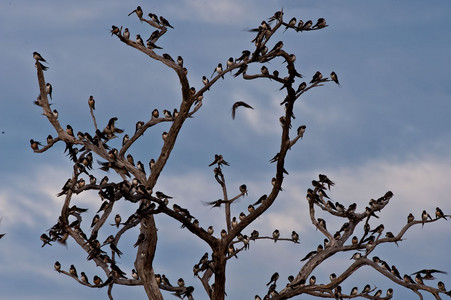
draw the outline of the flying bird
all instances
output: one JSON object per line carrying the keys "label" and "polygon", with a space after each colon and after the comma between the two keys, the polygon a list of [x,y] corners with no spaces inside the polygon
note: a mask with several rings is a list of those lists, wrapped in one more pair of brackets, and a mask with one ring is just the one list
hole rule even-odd
{"label": "flying bird", "polygon": [[242,101],[238,101],[234,103],[232,107],[232,119],[236,119],[235,118],[236,109],[241,106],[244,106],[242,107],[253,109],[253,107]]}

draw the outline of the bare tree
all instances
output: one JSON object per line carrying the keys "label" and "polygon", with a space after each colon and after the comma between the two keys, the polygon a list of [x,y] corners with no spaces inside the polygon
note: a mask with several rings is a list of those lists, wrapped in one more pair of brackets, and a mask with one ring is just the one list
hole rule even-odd
{"label": "bare tree", "polygon": [[[196,88],[190,85],[182,57],[173,58],[167,53],[162,54],[157,42],[173,29],[164,17],[150,13],[146,19],[140,6],[129,14],[136,14],[140,22],[155,29],[145,43],[139,33],[133,41],[127,28],[112,26],[111,33],[123,43],[145,54],[152,60],[165,65],[176,73],[181,87],[181,100],[178,109],[152,112],[150,120],[137,122],[135,132],[127,134],[116,125],[117,117],[112,117],[104,128],[98,127],[95,114],[95,99],[91,96],[88,101],[93,123],[92,132],[75,132],[69,124],[64,129],[58,119],[58,112],[51,110],[49,103],[52,86],[44,80],[45,60],[39,53],[34,53],[40,92],[35,104],[41,107],[44,114],[56,131],[57,137],[48,136],[46,145],[30,139],[31,148],[37,153],[44,152],[59,142],[64,142],[73,166],[72,174],[58,195],[66,198],[56,224],[40,237],[44,245],[56,242],[65,243],[70,236],[86,253],[88,258],[104,272],[104,279],[96,275],[91,284],[83,271],[79,277],[74,264],[66,271],[59,262],[55,262],[55,269],[84,285],[94,288],[108,287],[108,295],[112,299],[112,286],[117,285],[142,285],[149,299],[163,299],[161,290],[172,292],[176,297],[193,299],[194,287],[186,285],[181,277],[173,287],[166,276],[157,274],[152,266],[158,243],[158,234],[154,215],[161,214],[177,221],[192,234],[207,244],[212,251],[200,255],[193,269],[210,299],[225,299],[226,265],[230,259],[249,249],[250,241],[266,239],[299,243],[299,236],[294,230],[290,237],[282,237],[277,229],[270,235],[260,235],[251,225],[273,205],[281,191],[286,172],[285,159],[289,149],[302,139],[307,126],[301,125],[293,131],[293,108],[298,98],[312,89],[331,82],[340,83],[335,72],[326,77],[319,71],[311,75],[311,80],[304,81],[295,64],[296,56],[284,50],[283,41],[272,42],[273,34],[282,29],[300,32],[321,30],[327,27],[325,19],[321,18],[314,25],[311,20],[304,22],[295,18],[285,21],[283,11],[279,11],[254,29],[249,30],[254,36],[252,50],[243,50],[238,58],[230,57],[225,64],[219,63],[211,76],[202,78],[204,86]],[[210,166],[223,195],[222,199],[205,203],[215,209],[224,209],[225,230],[215,233],[212,226],[202,226],[196,216],[163,192],[153,190],[171,154],[184,123],[202,107],[204,96],[227,72],[247,80],[268,80],[280,87],[283,116],[279,118],[281,129],[279,152],[267,154],[276,166],[268,194],[264,194],[237,217],[232,216],[231,207],[239,198],[247,196],[247,186],[243,183],[236,193],[230,193],[222,170],[230,165],[221,154],[216,154]],[[406,225],[396,233],[386,232],[383,224],[372,229],[369,222],[387,207],[394,194],[390,191],[365,205],[353,203],[347,207],[338,202],[333,203],[328,195],[335,183],[324,174],[319,174],[307,191],[308,213],[313,226],[324,235],[324,244],[319,245],[302,259],[303,265],[296,276],[291,276],[281,289],[279,275],[276,271],[268,283],[267,299],[286,299],[303,294],[336,299],[360,297],[371,299],[390,299],[393,294],[393,288],[384,292],[368,286],[360,290],[356,288],[346,294],[339,285],[362,266],[369,266],[399,286],[410,289],[422,299],[421,291],[429,293],[439,300],[441,294],[450,295],[441,281],[436,288],[423,283],[442,271],[431,269],[420,270],[413,279],[408,275],[401,276],[395,266],[370,255],[379,244],[401,242],[407,230],[414,226],[427,224],[448,217],[438,207],[433,218],[424,210],[419,220],[410,213]],[[136,162],[128,151],[146,131],[155,129],[162,123],[170,123],[170,130],[162,134],[163,144],[159,157],[149,162],[149,174],[141,161]],[[139,225],[139,233],[136,237],[136,257],[131,279],[116,264],[122,253],[117,245],[124,233]],[[336,254],[352,251],[352,262],[342,274],[331,274],[330,282],[318,283],[312,274],[317,267]],[[110,236],[102,243],[98,240],[98,232],[107,227],[109,217],[114,215],[114,206],[119,201],[125,201],[136,208],[135,212],[126,218],[116,214],[113,220],[118,232]],[[91,220],[86,209],[75,206],[72,201],[76,196],[89,190],[96,190],[103,203]],[[113,182],[106,176],[100,182],[93,176],[94,160],[98,161],[101,171],[114,171],[123,181]],[[325,219],[316,217],[318,210],[342,221],[342,228],[335,233],[328,230]],[[245,102],[237,101],[232,108],[233,119],[238,110],[254,108]],[[249,74],[247,67],[252,64],[259,65],[261,72]],[[269,71],[265,63],[283,67],[285,71]],[[114,139],[123,136],[118,149]],[[355,233],[358,228],[364,232],[360,236]]]}

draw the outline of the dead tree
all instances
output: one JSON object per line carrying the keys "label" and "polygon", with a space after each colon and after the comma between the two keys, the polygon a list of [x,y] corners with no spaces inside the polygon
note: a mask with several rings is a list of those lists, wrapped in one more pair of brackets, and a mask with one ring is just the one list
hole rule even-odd
{"label": "dead tree", "polygon": [[[210,77],[203,76],[203,86],[197,88],[191,85],[181,55],[174,59],[167,53],[162,54],[158,42],[174,29],[164,17],[150,13],[145,17],[140,6],[129,14],[136,14],[142,24],[155,29],[145,43],[139,33],[133,41],[127,28],[112,26],[111,33],[124,44],[146,55],[152,60],[165,65],[176,73],[181,87],[181,100],[177,109],[151,112],[150,120],[137,122],[135,132],[126,134],[116,124],[117,118],[113,116],[104,128],[98,127],[95,115],[95,101],[92,95],[88,101],[94,127],[88,132],[75,132],[70,125],[63,127],[58,120],[58,112],[51,110],[49,102],[52,86],[44,80],[45,60],[39,53],[34,53],[40,92],[35,104],[42,108],[42,112],[56,131],[56,137],[48,136],[46,145],[30,139],[31,148],[37,153],[44,152],[60,141],[66,144],[65,150],[73,163],[72,174],[58,195],[66,198],[56,224],[40,237],[44,245],[56,242],[65,243],[70,236],[86,253],[88,258],[101,269],[103,279],[96,275],[91,284],[84,273],[79,277],[74,264],[68,269],[55,262],[55,269],[84,285],[94,288],[108,287],[108,295],[112,299],[112,286],[117,285],[139,285],[144,287],[149,299],[163,299],[161,290],[172,292],[176,297],[193,299],[193,287],[185,284],[180,278],[177,286],[172,286],[164,275],[157,275],[153,267],[153,261],[158,242],[158,235],[154,215],[163,214],[175,220],[210,247],[211,253],[199,254],[199,261],[193,266],[193,272],[201,282],[210,299],[225,299],[226,265],[231,258],[248,249],[250,241],[266,239],[299,243],[299,236],[294,230],[290,237],[282,237],[277,229],[270,235],[261,235],[251,227],[253,222],[264,214],[278,198],[286,175],[285,159],[289,149],[302,139],[307,126],[301,125],[293,131],[293,107],[301,96],[312,89],[331,82],[339,83],[336,73],[331,71],[328,78],[318,71],[304,81],[295,64],[296,56],[284,50],[283,41],[273,42],[273,35],[282,29],[295,31],[301,34],[326,28],[326,21],[321,17],[314,25],[311,20],[304,22],[295,18],[285,21],[283,11],[279,11],[254,29],[249,30],[253,35],[253,49],[242,51],[238,58],[230,57],[225,64],[219,63]],[[201,224],[197,217],[165,193],[153,190],[171,154],[184,123],[200,109],[209,91],[227,72],[247,80],[266,80],[281,88],[281,115],[279,119],[281,127],[280,146],[277,154],[268,154],[275,166],[274,176],[268,187],[268,193],[263,195],[237,217],[231,216],[231,207],[237,199],[248,195],[245,183],[238,188],[239,192],[231,194],[222,170],[230,165],[221,154],[216,154],[210,166],[223,195],[222,199],[206,203],[216,209],[224,209],[225,230],[215,233],[212,226]],[[324,235],[324,244],[309,252],[302,260],[304,264],[296,276],[292,276],[287,284],[278,289],[279,274],[275,272],[268,284],[266,299],[286,299],[303,294],[338,299],[354,297],[388,299],[392,297],[393,288],[384,293],[374,288],[354,289],[348,293],[341,290],[340,284],[361,266],[369,266],[398,285],[410,289],[422,298],[420,291],[427,292],[439,299],[441,294],[449,294],[441,281],[437,288],[424,284],[437,270],[420,270],[414,280],[407,274],[402,277],[395,267],[375,257],[368,258],[372,251],[380,244],[401,242],[406,231],[413,226],[434,222],[448,217],[437,207],[434,219],[424,212],[421,218],[409,217],[406,225],[395,234],[386,231],[383,225],[371,228],[369,221],[377,216],[389,203],[394,193],[389,192],[366,205],[353,203],[347,207],[340,203],[330,201],[328,194],[335,183],[321,173],[307,192],[310,219],[314,227]],[[162,123],[170,123],[170,130],[162,134],[163,144],[159,157],[149,162],[149,174],[141,161],[137,161],[127,152],[149,130],[154,130]],[[138,225],[140,230],[135,242],[136,254],[133,272],[130,279],[116,264],[122,253],[117,246],[124,233]],[[352,252],[353,261],[342,274],[331,274],[329,282],[317,283],[313,273],[318,266],[334,255],[343,252]],[[97,191],[102,203],[97,213],[88,213],[85,209],[75,206],[72,201],[78,195],[89,190]],[[316,217],[317,209],[343,221],[342,229],[334,233],[327,229],[326,220]],[[99,182],[92,174],[96,159],[102,171],[114,171],[123,181],[113,182],[106,176]],[[137,209],[127,219],[114,212],[117,201],[126,201]],[[98,239],[98,234],[112,217],[118,231],[101,243]],[[232,105],[233,119],[237,109],[253,109],[248,103],[240,101]],[[282,67],[283,71],[269,70],[265,63]],[[258,65],[259,73],[248,72],[248,65]],[[364,229],[361,237],[353,233],[359,226]],[[115,141],[118,136],[122,136],[122,144]]]}

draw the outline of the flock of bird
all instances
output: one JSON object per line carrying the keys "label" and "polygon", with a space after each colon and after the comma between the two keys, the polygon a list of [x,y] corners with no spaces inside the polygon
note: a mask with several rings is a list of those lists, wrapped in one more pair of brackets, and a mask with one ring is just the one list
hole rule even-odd
{"label": "flock of bird", "polygon": [[[117,183],[109,182],[107,175],[98,183],[92,173],[93,163],[92,147],[108,149],[108,161],[99,163],[103,171],[113,169],[120,174],[131,177],[128,168],[132,167],[145,176],[146,172],[144,165],[140,160],[135,164],[132,154],[127,154],[126,158],[120,157],[118,149],[110,147],[107,143],[125,131],[116,127],[117,117],[112,117],[102,131],[97,129],[94,135],[79,132],[75,135],[71,125],[66,125],[66,133],[74,139],[76,143],[66,142],[66,151],[76,166],[77,180],[68,179],[58,196],[90,190],[96,190],[103,203],[90,223],[91,235],[88,237],[81,228],[82,216],[87,210],[73,206],[66,213],[76,219],[68,225],[89,247],[87,260],[95,259],[109,265],[111,271],[108,278],[104,283],[97,275],[92,279],[95,286],[105,286],[116,278],[127,278],[125,273],[116,264],[115,257],[121,258],[122,253],[117,246],[120,236],[109,235],[102,244],[98,239],[98,232],[108,216],[115,201],[123,198],[134,203],[140,203],[136,211],[124,223],[119,213],[115,216],[113,225],[118,229],[122,226],[129,228],[137,226],[145,215],[160,212],[163,207],[167,209],[171,197],[159,191],[155,193],[136,178]],[[238,64],[242,64],[233,76],[246,75],[248,63],[255,62],[264,63],[281,54],[283,42],[277,42],[271,50],[265,45],[274,32],[270,25],[272,21],[277,21],[287,29],[293,29],[299,32],[323,28],[327,26],[324,18],[320,18],[314,26],[311,20],[304,22],[293,17],[288,23],[282,21],[283,12],[279,11],[257,28],[249,31],[258,33],[254,40],[256,51],[243,50],[241,56],[235,59],[231,56],[226,62],[227,69],[220,63],[215,67],[210,78],[202,76],[202,82],[207,90],[212,85],[211,79],[224,78],[224,74],[231,71]],[[320,174],[318,180],[312,180],[313,189],[307,190],[307,200],[336,215],[353,220],[359,216],[356,212],[357,205],[353,203],[347,208],[338,202],[333,203],[325,191],[335,184],[326,175]],[[300,236],[293,230],[290,238],[280,238],[280,233],[277,228],[270,237],[261,237],[255,229],[249,236],[238,233],[236,241],[229,246],[229,257],[236,257],[237,252],[249,249],[249,241],[264,238],[279,240],[288,240],[299,244]],[[143,9],[139,6],[128,15],[136,14],[141,21],[145,20],[160,29],[153,32],[147,40],[147,49],[163,49],[155,44],[166,28],[174,28],[164,17],[149,13],[149,20],[143,19]],[[367,220],[365,224],[365,233],[360,239],[355,236],[351,240],[358,250],[362,244],[367,252],[364,256],[358,252],[350,258],[357,260],[367,255],[373,248],[376,241],[384,230],[383,224],[371,230]],[[395,266],[390,267],[375,256],[372,261],[380,265],[398,279],[410,284],[423,284],[423,280],[435,279],[432,274],[445,272],[433,269],[424,269],[410,275],[416,275],[414,280],[407,274],[401,277]],[[64,221],[61,216],[57,223],[46,233],[41,235],[42,247],[56,241],[65,243],[69,235]],[[263,65],[260,73],[254,76],[274,79],[283,84],[281,89],[290,88],[294,82],[294,77],[302,77],[302,75],[288,68],[289,76],[280,79],[277,69],[270,73],[267,67]],[[342,228],[329,238],[324,239],[324,243],[306,255],[301,261],[308,261],[341,239],[342,235],[349,227],[349,223],[345,223]],[[379,218],[375,213],[385,207],[394,193],[388,192],[384,196],[376,200],[371,200],[364,213],[367,218]],[[186,209],[173,203],[173,212],[179,214],[195,227],[213,235],[214,230],[211,225],[205,230],[199,226],[199,221]],[[330,72],[330,79],[325,77],[317,70],[309,83],[311,88],[325,81],[333,81],[340,86],[336,72]],[[223,184],[221,167],[230,165],[221,155],[216,154],[214,160],[209,166],[216,165],[214,172],[217,181]],[[215,266],[206,252],[193,269],[194,276]],[[143,134],[145,123],[139,120],[136,124],[134,135],[123,134],[122,147]],[[276,271],[267,284],[269,288],[265,299],[277,294],[276,285],[279,275]],[[68,274],[85,284],[90,285],[86,274],[82,271],[79,279],[75,266],[71,265]],[[244,101],[236,101],[232,107],[232,118],[235,119],[238,108],[254,109]],[[129,40],[130,34],[128,27],[123,30],[113,25],[111,33]],[[164,109],[162,119],[173,122],[179,114],[176,108],[172,111]],[[42,70],[47,70],[46,61],[39,53],[34,52],[33,57]],[[290,276],[287,286],[292,288],[307,284],[305,278],[294,282],[294,277]],[[268,195],[264,195],[248,207],[248,211],[251,215],[257,206],[265,201]],[[295,91],[296,98],[309,88],[307,82],[301,82]],[[183,67],[183,58],[179,55],[176,61],[166,52],[162,57]],[[164,286],[171,286],[166,276],[156,274],[157,283]],[[328,233],[325,219],[318,218],[315,225],[319,229]],[[30,139],[30,145],[34,152],[44,147],[40,142]],[[228,201],[220,199],[205,203],[218,208]],[[182,293],[177,292],[176,296],[183,297],[191,295],[193,287],[186,287]],[[422,225],[433,218],[424,210],[421,216]],[[88,103],[91,113],[95,110],[95,97],[89,96]],[[306,126],[302,124],[297,130],[297,140],[303,136]],[[240,197],[247,196],[247,188],[244,184],[239,187]],[[133,247],[137,247],[145,241],[145,236],[141,233]],[[45,91],[52,100],[52,84],[46,83]],[[292,53],[284,61],[292,65],[297,58]],[[49,147],[58,140],[49,135],[46,142]],[[374,290],[367,284],[360,294],[368,294]],[[144,47],[144,40],[137,33],[135,42]],[[153,120],[160,118],[160,113],[156,108],[151,115]],[[437,207],[436,218],[446,218],[445,214]],[[401,239],[396,238],[391,232],[387,232],[386,237],[396,242]],[[341,299],[341,287],[336,285],[334,293]],[[56,271],[64,273],[58,260],[54,266]],[[311,276],[308,285],[316,285],[316,276]],[[138,274],[133,268],[131,277],[136,280],[140,279]],[[359,295],[357,287],[351,289],[350,296]],[[439,291],[446,292],[443,282],[438,282]],[[150,173],[156,161],[152,159],[148,162]],[[248,216],[242,211],[238,218],[241,222]],[[184,281],[181,277],[177,282],[179,287],[185,287]],[[101,248],[108,245],[111,251],[111,256]],[[386,298],[392,297],[393,289],[387,289]],[[381,296],[383,290],[378,290],[372,297],[377,298]],[[34,103],[42,107],[41,94]],[[224,228],[219,235],[224,239],[228,233]],[[232,218],[232,228],[238,224],[237,217]],[[412,223],[416,219],[410,214],[407,221]],[[244,245],[236,250],[234,244],[240,242]],[[280,122],[283,127],[286,121],[285,117],[281,117]],[[169,133],[163,131],[162,137],[165,141]],[[88,176],[89,181],[78,177],[84,174]],[[336,274],[330,274],[331,281],[336,280]],[[53,109],[53,117],[58,118],[58,112]],[[278,153],[270,161],[277,162]],[[203,97],[201,93],[196,100],[201,101]],[[195,88],[191,88],[191,93],[195,95]],[[287,104],[287,98],[280,105]],[[83,145],[80,149],[74,144]],[[256,294],[256,300],[261,298]]]}

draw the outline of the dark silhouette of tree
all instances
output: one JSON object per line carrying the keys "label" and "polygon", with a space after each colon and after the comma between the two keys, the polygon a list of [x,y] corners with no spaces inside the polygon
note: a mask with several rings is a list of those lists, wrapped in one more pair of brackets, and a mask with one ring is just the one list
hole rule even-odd
{"label": "dark silhouette of tree", "polygon": [[[304,80],[295,65],[296,56],[284,50],[283,41],[272,42],[273,34],[283,29],[299,32],[322,30],[328,26],[322,17],[316,22],[291,19],[285,22],[283,11],[279,11],[255,29],[248,30],[254,35],[252,50],[244,50],[238,58],[230,57],[225,64],[219,63],[211,76],[202,78],[204,86],[196,88],[190,85],[181,55],[174,59],[167,53],[162,54],[157,42],[173,29],[168,20],[150,13],[146,18],[140,6],[129,14],[136,14],[142,23],[156,29],[145,42],[138,33],[133,41],[127,28],[112,26],[111,33],[123,43],[147,55],[150,59],[164,64],[176,73],[181,87],[181,100],[178,109],[151,112],[151,118],[145,122],[137,121],[135,133],[126,133],[116,125],[117,117],[112,117],[104,128],[98,127],[95,114],[95,99],[91,96],[88,100],[93,126],[90,132],[75,132],[70,125],[63,127],[58,120],[58,113],[50,108],[48,95],[51,99],[52,86],[45,81],[43,71],[47,70],[45,59],[38,53],[33,54],[36,63],[40,92],[35,104],[41,107],[44,114],[56,131],[57,137],[48,136],[46,145],[30,139],[31,148],[37,153],[44,152],[60,141],[66,144],[65,150],[73,163],[72,174],[58,195],[66,198],[56,224],[40,237],[44,246],[56,241],[64,244],[70,236],[87,254],[87,260],[93,261],[105,275],[97,276],[91,282],[82,271],[79,276],[74,264],[66,271],[59,262],[55,262],[55,269],[84,285],[94,288],[108,287],[108,294],[111,299],[113,285],[142,285],[149,299],[163,299],[161,290],[168,291],[180,298],[194,299],[194,288],[186,284],[181,277],[173,287],[165,275],[156,274],[153,267],[154,256],[158,245],[158,234],[154,215],[161,214],[178,221],[189,232],[207,244],[211,251],[199,255],[192,270],[201,282],[210,299],[225,299],[226,265],[230,259],[249,249],[249,242],[263,239],[299,243],[299,235],[293,230],[291,237],[283,237],[277,229],[270,235],[262,235],[251,227],[253,222],[267,211],[277,199],[286,175],[285,160],[288,150],[301,140],[306,129],[304,124],[292,130],[294,106],[298,98],[312,89],[331,82],[339,85],[337,74],[333,71],[327,78],[319,71],[309,76],[310,80]],[[271,163],[275,163],[275,174],[268,186],[269,190],[237,217],[231,215],[231,206],[239,199],[247,196],[247,186],[242,184],[236,193],[231,193],[223,172],[224,168],[232,167],[221,154],[215,154],[210,166],[223,194],[222,199],[205,203],[215,209],[224,209],[225,230],[218,232],[211,226],[200,224],[195,212],[190,212],[165,192],[153,190],[170,156],[184,123],[202,107],[204,95],[228,73],[246,80],[267,80],[280,87],[282,114],[279,120],[281,128],[279,153],[267,153]],[[449,294],[441,281],[436,288],[423,283],[441,270],[427,269],[416,272],[414,279],[409,275],[402,276],[395,266],[370,255],[379,244],[399,243],[410,227],[438,221],[448,217],[438,207],[433,218],[425,210],[419,220],[410,214],[405,226],[395,233],[387,232],[382,224],[372,229],[369,222],[388,206],[393,195],[390,191],[365,205],[353,203],[347,206],[338,202],[333,203],[327,194],[332,192],[334,182],[323,174],[319,174],[307,191],[308,213],[314,228],[324,234],[324,244],[319,245],[302,259],[303,265],[296,276],[290,276],[288,283],[282,283],[276,271],[268,283],[267,299],[286,299],[302,294],[338,299],[359,297],[371,299],[390,299],[393,294],[393,288],[383,292],[368,285],[363,289],[355,288],[346,294],[339,285],[362,266],[368,266],[389,279],[395,284],[410,289],[422,299],[421,291],[430,293],[439,300],[441,294]],[[149,162],[148,168],[140,161],[135,162],[128,150],[149,130],[157,130],[160,123],[170,123],[170,130],[162,134],[163,144],[159,156]],[[342,252],[349,252],[353,259],[346,270],[340,274],[331,274],[329,282],[317,283],[313,274],[316,268],[332,256]],[[136,257],[131,277],[123,272],[117,264],[123,252],[117,246],[124,233],[136,227],[140,229],[135,241]],[[96,190],[103,204],[95,214],[73,204],[74,197],[89,190]],[[96,160],[103,172],[114,171],[123,181],[113,182],[106,176],[98,181],[92,174]],[[126,217],[113,212],[117,201],[125,201],[137,209]],[[98,232],[109,226],[107,220],[113,218],[117,231],[102,243],[98,239]],[[344,225],[336,232],[330,231],[325,223],[333,218],[338,218]],[[233,119],[239,110],[254,108],[245,102],[239,101],[232,105]],[[260,73],[247,73],[250,64],[259,65]],[[327,220],[317,217],[318,210],[329,216]],[[284,71],[268,70],[270,61],[272,67],[277,65]],[[364,234],[356,235],[356,229],[362,230]],[[122,144],[114,139],[122,136]]]}

